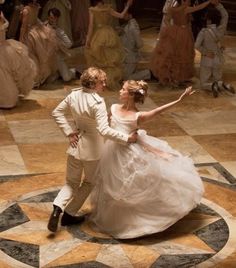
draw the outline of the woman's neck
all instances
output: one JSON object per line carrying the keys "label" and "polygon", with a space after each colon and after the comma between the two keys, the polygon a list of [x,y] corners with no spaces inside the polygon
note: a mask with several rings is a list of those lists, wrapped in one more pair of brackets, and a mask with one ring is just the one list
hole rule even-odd
{"label": "woman's neck", "polygon": [[122,106],[122,110],[123,109],[127,111],[136,111],[137,109],[135,105],[135,103],[131,102],[126,102],[128,103],[124,103]]}

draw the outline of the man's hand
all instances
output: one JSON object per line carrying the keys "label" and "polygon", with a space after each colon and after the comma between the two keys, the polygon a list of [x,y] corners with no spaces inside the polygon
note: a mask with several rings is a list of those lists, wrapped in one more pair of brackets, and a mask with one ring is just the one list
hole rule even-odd
{"label": "man's hand", "polygon": [[78,134],[80,133],[77,132],[75,132],[68,135],[68,136],[70,144],[72,147],[72,148],[76,148],[79,140]]}
{"label": "man's hand", "polygon": [[128,143],[135,143],[137,140],[138,134],[136,130],[135,132],[131,133],[128,138]]}

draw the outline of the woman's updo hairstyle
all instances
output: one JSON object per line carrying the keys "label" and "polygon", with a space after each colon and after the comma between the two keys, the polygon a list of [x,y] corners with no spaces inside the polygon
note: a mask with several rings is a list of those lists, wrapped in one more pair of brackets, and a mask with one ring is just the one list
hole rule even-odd
{"label": "woman's updo hairstyle", "polygon": [[128,86],[128,90],[130,95],[134,96],[134,101],[135,103],[139,103],[143,104],[145,99],[147,95],[148,85],[145,81],[142,80],[138,81],[132,80],[128,80],[127,82]]}

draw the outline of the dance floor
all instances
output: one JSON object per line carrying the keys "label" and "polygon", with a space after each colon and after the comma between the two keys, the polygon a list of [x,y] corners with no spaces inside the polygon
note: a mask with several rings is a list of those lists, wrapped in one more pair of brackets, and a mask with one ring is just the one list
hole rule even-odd
{"label": "dance floor", "polygon": [[[84,267],[103,268],[107,267],[126,268],[150,268],[198,267],[231,268],[236,267],[236,96],[223,91],[218,98],[214,98],[210,93],[199,90],[199,80],[195,77],[193,83],[196,93],[143,127],[152,135],[167,141],[173,147],[192,158],[204,182],[205,192],[201,204],[188,215],[164,232],[132,240],[118,240],[93,230],[87,220],[81,225],[68,228],[60,227],[58,232],[54,235],[47,230],[47,223],[52,207],[52,202],[56,194],[64,183],[67,141],[51,116],[51,110],[69,93],[72,88],[81,86],[79,80],[64,84],[60,80],[52,85],[46,85],[31,92],[27,99],[21,101],[14,110],[0,110],[0,268],[41,267]],[[141,109],[149,109],[176,99],[183,89],[163,88],[152,80],[148,99]],[[225,52],[224,79],[236,86],[236,36],[226,36],[225,44],[226,48]],[[157,38],[156,28],[148,28],[142,31],[144,46],[139,67],[145,68]],[[72,57],[68,62],[71,66],[84,63],[82,48],[72,49]],[[118,101],[118,91],[105,91],[104,96],[108,106]],[[199,54],[195,55],[196,75],[199,68]],[[89,211],[89,204],[84,204],[83,212]]]}

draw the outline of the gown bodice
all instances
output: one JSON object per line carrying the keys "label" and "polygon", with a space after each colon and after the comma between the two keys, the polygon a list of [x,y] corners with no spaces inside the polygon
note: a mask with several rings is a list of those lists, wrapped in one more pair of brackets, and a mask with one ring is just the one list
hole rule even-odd
{"label": "gown bodice", "polygon": [[112,105],[111,108],[111,114],[112,112],[111,121],[111,127],[115,129],[124,133],[129,134],[136,130],[137,130],[138,126],[137,121],[139,114],[139,112],[137,112],[135,117],[132,119],[125,119],[116,114],[116,109],[117,105]]}
{"label": "gown bodice", "polygon": [[186,26],[189,25],[190,21],[190,17],[188,13],[187,15],[185,12],[185,8],[187,7],[174,7],[170,9],[171,16],[173,20],[174,25],[182,26]]}
{"label": "gown bodice", "polygon": [[112,16],[110,14],[110,8],[112,8],[108,5],[103,5],[105,6],[101,8],[99,7],[90,7],[90,9],[89,9],[92,13],[94,17],[94,29],[96,30],[98,28],[106,26],[111,26],[112,24]]}

